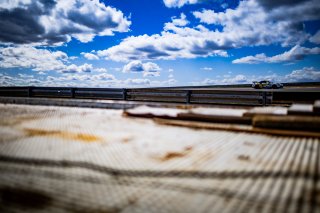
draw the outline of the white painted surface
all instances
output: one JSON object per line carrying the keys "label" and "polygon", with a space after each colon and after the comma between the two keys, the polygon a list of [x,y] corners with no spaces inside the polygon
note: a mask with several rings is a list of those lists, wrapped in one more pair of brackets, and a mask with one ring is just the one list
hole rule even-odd
{"label": "white painted surface", "polygon": [[[312,204],[310,194],[319,192],[319,184],[312,179],[320,171],[316,167],[319,156],[319,139],[268,136],[266,135],[207,130],[198,130],[187,128],[159,125],[148,119],[132,118],[122,116],[122,110],[113,110],[17,105],[0,105],[1,120],[0,125],[0,192],[4,197],[8,191],[23,190],[40,192],[51,198],[45,206],[26,207],[7,198],[0,201],[0,210],[19,212],[33,211],[44,212],[212,212],[257,212],[264,211],[283,212],[288,209],[292,211],[314,208],[315,212],[319,211],[319,198]],[[302,175],[309,170],[308,178]]]}

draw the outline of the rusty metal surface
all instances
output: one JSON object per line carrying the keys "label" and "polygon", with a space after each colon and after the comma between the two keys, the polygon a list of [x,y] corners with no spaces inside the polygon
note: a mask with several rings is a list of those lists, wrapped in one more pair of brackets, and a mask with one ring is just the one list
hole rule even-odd
{"label": "rusty metal surface", "polygon": [[148,119],[132,118],[122,116],[122,110],[110,110],[45,106],[7,105],[0,104],[0,212],[7,212],[320,212],[320,183],[319,178],[320,138],[282,137],[255,134],[210,130],[200,130],[189,128],[160,125]]}

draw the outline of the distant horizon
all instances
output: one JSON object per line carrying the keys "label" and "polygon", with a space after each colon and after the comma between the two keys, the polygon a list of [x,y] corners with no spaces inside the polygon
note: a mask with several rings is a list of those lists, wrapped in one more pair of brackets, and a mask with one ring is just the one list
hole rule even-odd
{"label": "distant horizon", "polygon": [[[144,86],[136,87],[87,87],[67,86],[37,86],[33,85],[15,86],[17,85],[11,86],[6,86],[0,85],[0,88],[13,87],[22,88],[26,87],[45,88],[78,88],[97,89],[136,89],[134,88],[141,89],[146,89],[151,88],[149,89],[158,88],[198,88],[196,87],[203,88],[209,88],[214,87],[212,88],[218,87],[216,88],[222,87],[220,88],[229,87],[236,87],[234,88],[241,87],[241,88],[246,87],[250,88],[252,87],[248,87],[253,83],[243,83],[241,84],[232,84],[212,85],[207,85],[187,86],[168,86],[148,87],[142,87]],[[308,87],[306,86],[317,86],[314,88],[320,88],[320,81],[318,82],[279,82],[277,83],[281,83],[285,86],[293,86],[295,85]]]}
{"label": "distant horizon", "polygon": [[265,0],[151,0],[53,0],[49,1],[35,0],[14,0],[0,2],[0,86],[22,86],[110,88],[130,88],[233,85],[250,84],[254,81],[268,80],[284,83],[309,82],[320,82],[320,5],[318,0],[271,1]]}

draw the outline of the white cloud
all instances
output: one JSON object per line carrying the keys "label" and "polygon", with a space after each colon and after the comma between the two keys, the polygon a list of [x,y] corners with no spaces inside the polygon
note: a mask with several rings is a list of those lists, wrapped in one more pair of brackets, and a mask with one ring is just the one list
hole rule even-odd
{"label": "white cloud", "polygon": [[28,75],[19,73],[17,76],[10,76],[7,74],[0,74],[0,86],[36,86],[41,84],[43,82],[38,79],[34,78],[34,76],[32,75]]}
{"label": "white cloud", "polygon": [[124,82],[124,84],[129,85],[137,85],[141,86],[146,85],[150,85],[150,80],[148,79],[126,79]]}
{"label": "white cloud", "polygon": [[86,59],[91,60],[99,60],[99,57],[96,55],[92,53],[88,53],[82,52],[81,55],[83,55]]}
{"label": "white cloud", "polygon": [[63,69],[59,70],[59,72],[64,73],[77,73],[86,72],[90,72],[94,69],[93,68],[92,64],[89,64],[85,63],[85,64],[78,66],[74,64],[68,66]]}
{"label": "white cloud", "polygon": [[200,70],[212,71],[214,69],[210,67],[203,67],[199,69],[202,69]]}
{"label": "white cloud", "polygon": [[107,72],[107,69],[103,68],[95,68],[94,71],[103,73]]}
{"label": "white cloud", "polygon": [[68,58],[67,54],[63,52],[59,51],[54,52],[44,49],[37,49],[33,47],[21,46],[17,47],[12,47],[0,48],[0,68],[30,68],[36,71],[60,70],[66,67],[64,63]]}
{"label": "white cloud", "polygon": [[163,0],[163,1],[166,6],[167,7],[171,8],[173,7],[177,7],[179,8],[185,5],[186,4],[195,4],[199,2],[199,0]]}
{"label": "white cloud", "polygon": [[239,75],[234,76],[236,77],[228,77],[222,80],[222,83],[227,84],[239,84],[248,83],[249,81],[245,75],[239,74]]}
{"label": "white cloud", "polygon": [[69,0],[49,1],[27,0],[21,1],[16,0],[12,1],[5,1],[0,3],[0,42],[6,43],[25,44],[34,44],[57,45],[67,42],[74,38],[82,42],[87,42],[92,41],[95,36],[105,36],[112,35],[116,32],[127,32],[131,23],[123,14],[122,12],[112,7],[106,5],[98,0]]}
{"label": "white cloud", "polygon": [[233,60],[232,63],[237,64],[246,64],[244,63],[251,64],[256,64],[264,62],[266,62],[268,58],[264,53],[260,53],[262,54],[257,54],[254,56],[248,56],[238,59]]}
{"label": "white cloud", "polygon": [[253,81],[269,80],[275,82],[283,83],[288,82],[319,82],[320,80],[320,70],[313,67],[303,67],[302,69],[294,70],[288,74],[284,75],[280,75],[273,73],[274,74],[256,76],[254,75],[247,76],[249,75],[240,74],[233,76],[228,75],[221,79],[218,78],[214,79],[207,78],[202,81],[198,82],[191,82],[193,86],[202,85],[221,85],[244,84],[249,84]]}
{"label": "white cloud", "polygon": [[223,39],[229,41],[231,45],[236,47],[250,45],[250,46],[259,45],[268,45],[274,43],[279,43],[286,46],[303,42],[307,39],[308,35],[303,32],[303,21],[319,19],[320,5],[314,0],[301,2],[295,5],[288,4],[286,7],[276,8],[269,10],[260,5],[258,0],[249,0],[247,1],[241,1],[236,9],[228,9],[224,12],[216,12],[212,10],[204,10],[201,12],[193,12],[194,16],[204,23],[209,24],[219,25],[223,27],[222,32],[224,34]]}
{"label": "white cloud", "polygon": [[102,51],[97,51],[98,56],[103,57],[108,60],[121,61],[126,62],[132,60],[144,60],[161,59],[170,60],[178,58],[189,58],[204,57],[216,55],[226,57],[227,53],[208,40],[213,32],[209,32],[205,27],[199,27],[199,29],[195,29],[186,27],[178,27],[174,25],[165,24],[165,30],[160,34],[148,35],[132,36],[125,39],[118,45]]}
{"label": "white cloud", "polygon": [[206,78],[206,79],[201,82],[193,82],[194,85],[215,85],[219,84],[219,81],[215,79]]}
{"label": "white cloud", "polygon": [[313,81],[320,81],[320,70],[318,70],[313,67],[304,67],[304,68],[297,70],[292,71],[291,73],[285,76],[285,80],[289,82],[296,82]]}
{"label": "white cloud", "polygon": [[150,62],[143,63],[139,60],[135,60],[130,62],[123,67],[123,72],[142,72],[144,77],[152,77],[159,76],[160,74],[161,69],[157,64]]}
{"label": "white cloud", "polygon": [[309,41],[316,44],[320,44],[320,30],[318,30],[316,34],[311,37],[310,37]]}
{"label": "white cloud", "polygon": [[69,58],[70,60],[74,60],[78,58],[77,56],[70,56]]}
{"label": "white cloud", "polygon": [[231,62],[237,64],[241,64],[245,63],[248,64],[269,63],[294,62],[300,60],[302,60],[305,56],[310,55],[316,54],[320,54],[320,48],[318,47],[310,48],[302,47],[298,45],[296,45],[291,49],[281,54],[270,57],[266,56],[264,53],[255,55],[256,56],[247,56],[233,61]]}
{"label": "white cloud", "polygon": [[159,77],[160,76],[160,72],[143,72],[143,77]]}
{"label": "white cloud", "polygon": [[169,67],[168,72],[173,72],[175,70],[171,68],[170,69]]}
{"label": "white cloud", "polygon": [[[228,9],[222,12],[216,12],[212,10],[207,10],[197,11],[192,14],[203,24],[197,25],[190,27],[184,14],[179,18],[173,18],[171,22],[165,24],[163,30],[160,34],[131,36],[123,40],[120,44],[101,51],[97,51],[97,55],[108,60],[121,61],[127,62],[134,60],[157,60],[161,59],[168,60],[180,58],[192,58],[214,56],[228,56],[226,50],[248,46],[257,46],[275,44],[280,44],[283,46],[293,46],[304,42],[311,36],[303,30],[303,22],[318,19],[320,18],[320,4],[313,0],[305,2],[299,2],[293,6],[289,5],[281,6],[282,10],[274,6],[272,10],[268,10],[256,0],[249,0],[245,1],[240,1],[239,6],[234,9]],[[307,14],[305,15],[296,15],[298,14]],[[210,28],[204,25],[210,25]]]}
{"label": "white cloud", "polygon": [[18,76],[21,78],[27,78],[25,79],[30,78],[31,78],[31,79],[35,77],[32,75],[25,74],[19,73],[18,72]]}
{"label": "white cloud", "polygon": [[181,13],[180,16],[180,18],[173,17],[172,20],[172,22],[166,24],[169,25],[171,24],[175,26],[179,26],[181,27],[185,26],[189,24],[189,22],[186,18],[186,15],[183,13]]}
{"label": "white cloud", "polygon": [[25,68],[40,72],[50,71],[54,71],[64,73],[76,73],[96,71],[105,73],[106,69],[102,68],[95,68],[90,64],[85,63],[81,65],[69,64],[68,63],[69,58],[67,54],[61,51],[50,51],[46,49],[38,49],[33,47],[27,46],[18,46],[14,47],[10,47],[0,48],[0,68]]}

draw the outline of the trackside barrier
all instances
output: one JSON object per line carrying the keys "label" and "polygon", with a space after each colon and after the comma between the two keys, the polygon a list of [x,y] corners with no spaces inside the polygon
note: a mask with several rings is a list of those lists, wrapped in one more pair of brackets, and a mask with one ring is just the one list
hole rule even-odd
{"label": "trackside barrier", "polygon": [[79,88],[57,87],[0,87],[0,96],[19,97],[35,97],[58,98],[94,99],[120,100],[137,101],[164,102],[195,104],[226,104],[249,105],[268,105],[272,103],[273,96],[272,92],[257,91],[255,90],[251,91],[213,90],[209,90],[203,89],[199,90],[173,89],[128,89],[122,88],[118,89],[100,88]]}
{"label": "trackside barrier", "polygon": [[123,100],[124,98],[124,93],[123,89],[105,89],[95,88],[97,89],[89,88],[75,88],[74,91],[74,98],[81,98],[98,99],[102,99],[119,100]]}
{"label": "trackside barrier", "polygon": [[127,89],[126,94],[127,99],[125,100],[136,101],[148,101],[165,102],[182,103],[186,103],[187,101],[187,91],[182,90],[178,90],[158,89]]}
{"label": "trackside barrier", "polygon": [[226,104],[249,105],[268,105],[272,103],[272,94],[271,92],[249,91],[235,91],[225,90],[227,91],[219,90],[195,90],[191,92],[190,96],[190,103],[214,104]]}

